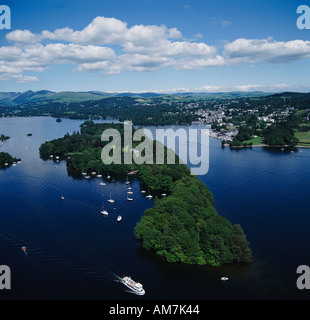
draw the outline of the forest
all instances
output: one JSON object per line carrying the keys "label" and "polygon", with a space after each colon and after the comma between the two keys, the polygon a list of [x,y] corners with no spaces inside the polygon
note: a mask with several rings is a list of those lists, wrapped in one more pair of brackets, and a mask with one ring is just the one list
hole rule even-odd
{"label": "forest", "polygon": [[[151,251],[162,257],[169,262],[175,262],[214,266],[219,266],[223,264],[237,262],[248,263],[252,261],[252,253],[244,233],[240,225],[232,225],[229,220],[218,215],[213,205],[213,197],[210,191],[196,176],[192,176],[189,169],[177,160],[175,165],[169,164],[143,164],[137,165],[133,161],[133,165],[117,164],[104,165],[101,159],[101,151],[104,145],[100,138],[103,131],[108,128],[115,128],[123,135],[123,126],[119,124],[95,124],[90,120],[81,125],[81,132],[75,132],[71,135],[67,134],[62,138],[43,143],[40,148],[40,154],[43,160],[56,155],[67,161],[68,171],[72,170],[80,173],[85,170],[89,172],[94,171],[101,173],[108,172],[116,176],[126,176],[129,171],[139,170],[137,175],[143,187],[148,189],[154,196],[154,207],[145,211],[134,231],[135,236],[141,240],[142,246],[145,250]],[[160,197],[164,192],[166,197]]]}
{"label": "forest", "polygon": [[292,114],[284,120],[280,120],[268,126],[261,121],[257,121],[257,116],[252,115],[251,120],[246,122],[245,125],[239,127],[238,133],[229,144],[231,147],[250,146],[253,144],[250,141],[253,136],[258,136],[262,138],[263,145],[272,146],[288,146],[292,147],[297,145],[299,139],[295,137],[295,130],[300,130],[300,122],[297,118],[295,114]]}
{"label": "forest", "polygon": [[[158,179],[162,180],[170,178],[173,182],[169,190],[169,196],[165,197],[160,200],[155,200],[153,208],[147,209],[141,219],[137,224],[135,230],[135,236],[142,241],[142,246],[145,250],[152,251],[161,256],[168,262],[180,262],[190,264],[207,265],[215,267],[224,264],[237,262],[248,263],[252,262],[252,253],[241,226],[237,224],[232,226],[229,220],[217,214],[213,204],[213,197],[211,191],[195,176],[191,176],[186,170],[176,178],[172,172],[160,175]],[[149,173],[146,180],[154,178],[153,173],[162,169],[154,169],[146,169]],[[161,167],[156,164],[151,167]]]}
{"label": "forest", "polygon": [[1,106],[0,111],[0,115],[9,117],[16,116],[49,116],[57,118],[82,119],[89,119],[93,120],[102,119],[118,119],[119,121],[130,120],[135,124],[142,125],[157,125],[180,124],[190,124],[198,118],[194,113],[182,111],[177,102],[156,98],[148,98],[148,100],[138,99],[130,97],[110,97],[94,101],[94,100],[79,102],[40,101],[33,102],[29,102],[19,106]]}

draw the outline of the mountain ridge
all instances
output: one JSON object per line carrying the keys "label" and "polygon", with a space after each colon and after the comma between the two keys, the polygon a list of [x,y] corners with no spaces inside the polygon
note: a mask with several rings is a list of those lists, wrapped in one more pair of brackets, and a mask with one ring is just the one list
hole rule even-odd
{"label": "mountain ridge", "polygon": [[215,92],[213,93],[197,92],[161,93],[149,92],[136,93],[132,92],[116,92],[90,91],[64,91],[56,92],[48,90],[43,90],[35,91],[29,90],[24,92],[0,92],[0,105],[9,106],[16,106],[31,102],[46,101],[71,102],[79,102],[95,100],[99,100],[110,97],[122,97],[145,98],[170,97],[181,98],[187,97],[198,98],[208,98],[229,99],[247,97],[261,97],[275,95],[286,95],[295,96],[303,93],[295,92],[277,92],[279,93],[258,91],[248,92],[233,91],[231,92]]}

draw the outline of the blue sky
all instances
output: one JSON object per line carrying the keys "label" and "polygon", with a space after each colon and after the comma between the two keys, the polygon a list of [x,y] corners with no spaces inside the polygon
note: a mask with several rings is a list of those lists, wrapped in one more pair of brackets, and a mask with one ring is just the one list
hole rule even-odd
{"label": "blue sky", "polygon": [[55,91],[88,91],[93,90],[119,92],[127,91],[138,92],[181,92],[256,91],[310,91],[309,71],[310,61],[310,30],[300,30],[296,27],[297,7],[305,3],[298,0],[266,1],[190,0],[90,0],[86,1],[56,0],[52,1],[32,0],[1,1],[1,5],[8,5],[11,10],[11,30],[0,30],[0,91],[50,90]]}

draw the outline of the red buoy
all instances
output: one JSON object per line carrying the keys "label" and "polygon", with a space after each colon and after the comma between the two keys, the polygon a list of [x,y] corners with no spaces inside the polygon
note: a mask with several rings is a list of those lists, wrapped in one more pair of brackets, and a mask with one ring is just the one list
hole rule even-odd
{"label": "red buoy", "polygon": [[21,249],[25,252],[26,251],[26,247],[24,246],[23,245]]}

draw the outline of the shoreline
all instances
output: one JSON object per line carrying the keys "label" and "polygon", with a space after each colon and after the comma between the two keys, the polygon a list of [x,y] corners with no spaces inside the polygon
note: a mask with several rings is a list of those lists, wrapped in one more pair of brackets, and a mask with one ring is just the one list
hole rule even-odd
{"label": "shoreline", "polygon": [[[230,147],[229,144],[227,144],[222,147],[229,147],[231,149],[243,149],[257,147],[277,148],[303,148],[310,149],[310,146],[303,146],[305,145],[298,146],[300,145],[294,146],[287,146],[289,145],[281,146],[275,146],[262,144],[258,145],[246,146],[234,146]],[[220,139],[215,138],[215,139],[220,140]]]}

